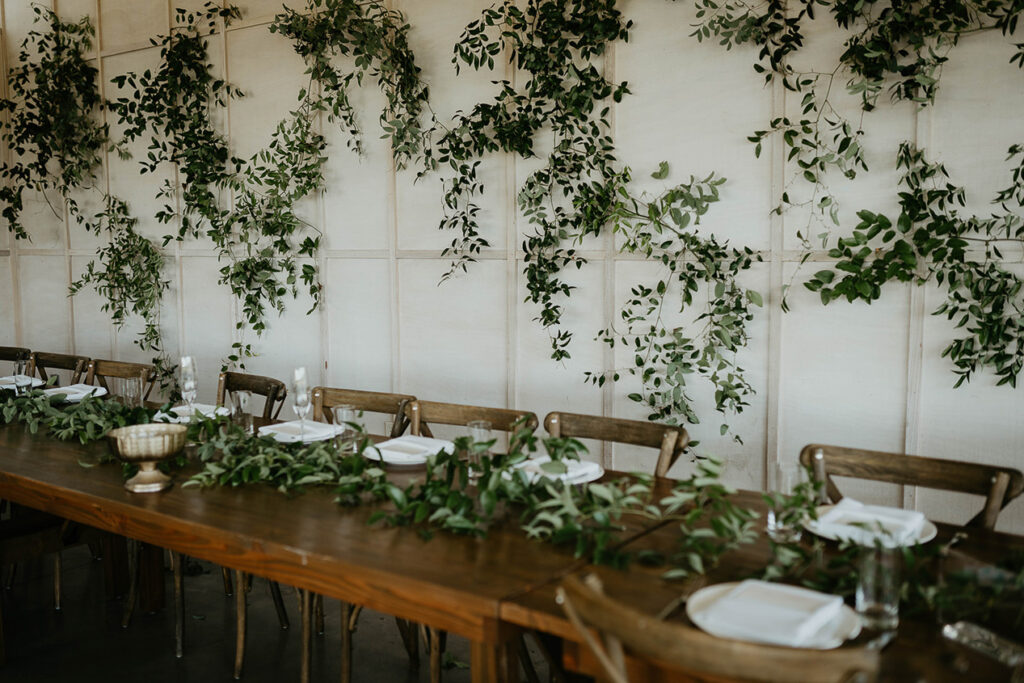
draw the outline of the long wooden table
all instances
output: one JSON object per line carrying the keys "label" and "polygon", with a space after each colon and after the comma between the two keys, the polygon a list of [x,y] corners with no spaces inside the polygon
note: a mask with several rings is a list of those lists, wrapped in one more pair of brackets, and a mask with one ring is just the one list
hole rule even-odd
{"label": "long wooden table", "polygon": [[[1009,681],[1013,672],[991,659],[943,638],[938,624],[925,618],[904,615],[901,615],[898,637],[882,652],[879,680],[903,683],[907,681]],[[600,674],[599,665],[555,601],[556,581],[502,603],[500,615],[505,622],[560,636],[566,640],[565,655],[567,668],[594,675]],[[580,573],[594,573],[601,579],[606,594],[647,615],[657,615],[693,587],[661,579],[664,567],[646,567],[634,564],[627,572],[594,565],[578,568]],[[756,542],[726,554],[718,567],[710,571],[705,580],[709,584],[750,578],[770,563],[771,551],[768,541],[762,537]],[[995,562],[1013,549],[1024,549],[1024,537],[978,529],[969,529],[965,540],[956,546],[956,551],[985,562]],[[652,662],[629,659],[630,680],[658,683],[704,680],[698,676]],[[678,526],[667,524],[630,539],[625,548],[632,550],[650,550],[669,554],[678,542]],[[740,491],[736,496],[738,504],[763,512],[766,507],[760,493]],[[938,535],[932,543],[945,543],[962,528],[940,523]],[[680,608],[668,618],[692,625],[685,616],[685,608]],[[876,634],[864,632],[853,644],[862,644]]]}
{"label": "long wooden table", "polygon": [[[346,508],[333,503],[333,493],[317,488],[291,497],[265,486],[195,488],[174,487],[158,494],[132,494],[124,489],[120,467],[82,467],[108,447],[103,442],[86,447],[30,433],[21,425],[0,426],[0,497],[115,533],[462,635],[471,641],[471,669],[474,682],[517,680],[511,644],[522,628],[538,629],[567,639],[566,660],[573,668],[596,673],[594,664],[553,598],[558,581],[571,572],[597,571],[609,594],[648,614],[656,614],[679,594],[679,585],[661,580],[662,569],[633,566],[627,571],[589,566],[566,550],[527,539],[514,519],[491,530],[486,540],[440,533],[425,542],[414,529],[366,525],[377,505]],[[924,673],[928,680],[962,680],[965,666],[975,680],[1006,680],[1009,672],[985,658],[940,639],[935,625],[903,618],[899,637],[883,654],[883,680],[903,681]],[[735,580],[765,565],[771,553],[766,542],[761,541],[728,554],[709,581]],[[1012,548],[1024,548],[1024,538],[974,530],[960,548],[988,560]],[[626,534],[629,547],[669,551],[679,537],[675,525],[639,525]],[[633,661],[636,681],[687,680],[653,663]],[[751,508],[762,507],[760,493],[740,492],[738,502]],[[954,531],[940,524],[940,543]],[[659,480],[656,486],[667,490],[671,482]]]}

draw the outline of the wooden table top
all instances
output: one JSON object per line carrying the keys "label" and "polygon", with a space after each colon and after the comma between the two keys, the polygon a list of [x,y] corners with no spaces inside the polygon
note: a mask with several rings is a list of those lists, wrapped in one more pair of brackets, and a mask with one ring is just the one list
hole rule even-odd
{"label": "wooden table top", "polygon": [[[918,681],[1009,680],[1011,671],[992,660],[943,638],[936,623],[908,617],[902,614],[898,636],[882,653],[880,681]],[[575,570],[581,573],[596,573],[603,583],[605,593],[645,614],[657,615],[680,596],[686,584],[662,580],[665,567],[650,567],[634,564],[626,572],[606,567],[587,565]],[[501,618],[510,623],[554,634],[576,643],[581,639],[555,601],[557,580],[502,603]],[[747,578],[766,566],[771,556],[770,544],[762,536],[755,543],[744,546],[723,556],[720,566],[710,571],[705,581],[710,584]],[[996,561],[1010,550],[1024,548],[1024,537],[970,528],[967,538],[956,547],[958,551],[986,562]],[[678,525],[667,524],[636,537],[625,546],[631,550],[646,549],[669,553],[678,539]],[[692,681],[693,677],[635,661],[631,665],[631,680],[660,681]],[[567,657],[573,667],[592,674],[598,671],[596,661],[583,646],[567,647]],[[760,493],[741,491],[736,496],[738,504],[763,512],[765,505]],[[939,523],[936,544],[947,541],[962,528]],[[669,618],[691,625],[685,614],[685,608],[680,608]],[[874,634],[865,633],[852,643],[862,643]]]}
{"label": "wooden table top", "polygon": [[334,503],[334,493],[321,487],[290,496],[266,486],[197,488],[180,486],[187,474],[177,473],[175,486],[157,494],[134,494],[125,490],[119,466],[82,467],[107,448],[105,441],[86,446],[29,433],[22,425],[0,426],[0,497],[89,525],[326,595],[447,630],[476,641],[495,642],[500,601],[550,581],[578,564],[572,554],[526,538],[514,520],[492,529],[486,540],[438,532],[427,542],[413,529],[366,525],[377,504],[346,508]]}

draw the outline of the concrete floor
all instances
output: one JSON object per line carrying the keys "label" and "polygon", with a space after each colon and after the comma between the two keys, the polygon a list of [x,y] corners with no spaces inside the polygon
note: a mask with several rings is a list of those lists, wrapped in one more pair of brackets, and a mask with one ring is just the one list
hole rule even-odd
{"label": "concrete floor", "polygon": [[[179,660],[174,657],[173,611],[170,607],[153,614],[136,613],[127,630],[120,627],[121,600],[105,597],[101,564],[93,560],[85,547],[64,551],[64,607],[59,613],[52,609],[52,559],[19,566],[12,590],[2,592],[8,662],[0,671],[1,683],[108,683],[112,681],[185,683],[232,680],[234,649],[234,598],[225,597],[218,567],[200,561],[192,568],[202,573],[185,578],[186,620],[185,656]],[[249,629],[243,681],[247,683],[298,681],[300,635],[297,624],[297,600],[294,589],[282,587],[293,630],[281,631],[265,580],[256,579],[249,597]],[[354,682],[419,682],[428,680],[427,663],[411,668],[392,617],[364,610],[354,636]],[[314,637],[312,681],[339,681],[339,613],[337,601],[326,601],[326,634]],[[469,648],[466,640],[452,636],[448,640],[448,665],[442,677],[446,683],[470,681],[468,668]],[[169,572],[166,585],[169,603],[172,589]],[[543,666],[540,657],[534,652],[535,667]]]}

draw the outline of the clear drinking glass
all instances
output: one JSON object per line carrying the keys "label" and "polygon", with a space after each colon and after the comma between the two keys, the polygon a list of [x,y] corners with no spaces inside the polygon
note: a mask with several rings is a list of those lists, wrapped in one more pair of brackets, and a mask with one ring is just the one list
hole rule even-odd
{"label": "clear drinking glass", "polygon": [[383,423],[383,428],[382,433],[387,439],[391,439],[393,434],[395,424],[395,420],[390,418],[386,418]]}
{"label": "clear drinking glass", "polygon": [[[491,422],[484,420],[475,420],[467,423],[469,434],[474,444],[485,443],[491,441]],[[469,461],[471,465],[479,466],[481,457],[486,456],[488,451],[480,451],[473,447],[469,454]]]}
{"label": "clear drinking glass", "polygon": [[334,423],[339,430],[336,436],[336,444],[340,452],[347,455],[355,452],[356,440],[358,431],[356,422],[357,414],[355,406],[348,404],[339,404],[332,408],[334,419]]}
{"label": "clear drinking glass", "polygon": [[254,433],[254,429],[253,416],[250,409],[252,398],[252,392],[243,390],[237,390],[232,393],[232,421],[237,425],[244,429],[250,435]]}
{"label": "clear drinking glass", "polygon": [[122,399],[125,405],[131,408],[136,408],[141,406],[142,392],[142,386],[141,379],[137,377],[123,378],[122,385]]}
{"label": "clear drinking glass", "polygon": [[300,422],[300,441],[304,441],[304,424],[311,408],[310,395],[307,378],[306,367],[295,368],[293,375],[293,409]]}
{"label": "clear drinking glass", "polygon": [[900,550],[895,548],[873,547],[864,549],[858,563],[858,577],[856,591],[856,609],[865,627],[885,631],[891,631],[897,629],[900,588]]}
{"label": "clear drinking glass", "polygon": [[772,501],[766,513],[766,532],[770,538],[779,543],[798,543],[802,535],[802,522],[800,509],[794,502],[793,495],[801,481],[802,469],[795,463],[776,462],[773,466],[773,484],[771,494]]}
{"label": "clear drinking glass", "polygon": [[189,356],[182,356],[180,362],[180,380],[182,397],[189,409],[189,417],[194,419],[195,415],[194,403],[197,397],[197,375],[195,363],[193,357]]}
{"label": "clear drinking glass", "polygon": [[16,395],[21,395],[27,392],[31,387],[32,379],[28,374],[28,367],[29,361],[26,359],[19,359],[15,361],[14,386]]}

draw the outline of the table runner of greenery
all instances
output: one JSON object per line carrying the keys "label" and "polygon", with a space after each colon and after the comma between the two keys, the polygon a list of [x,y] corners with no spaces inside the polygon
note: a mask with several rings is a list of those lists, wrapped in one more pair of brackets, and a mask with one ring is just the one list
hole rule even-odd
{"label": "table runner of greenery", "polygon": [[[422,474],[403,487],[389,479],[382,463],[374,460],[369,438],[358,436],[354,452],[342,453],[333,440],[294,445],[250,434],[226,417],[194,419],[188,427],[198,469],[182,486],[238,486],[263,483],[293,495],[310,486],[334,486],[339,504],[349,506],[372,503],[381,506],[368,522],[415,527],[425,540],[438,530],[484,537],[493,525],[515,522],[531,538],[573,548],[575,555],[594,562],[622,567],[633,561],[667,566],[665,579],[679,579],[709,572],[727,552],[758,538],[757,513],[733,502],[735,490],[720,482],[721,463],[712,459],[696,461],[694,475],[674,483],[668,494],[657,497],[652,476],[636,473],[576,486],[551,478],[532,478],[516,467],[543,446],[552,460],[541,467],[552,476],[566,471],[566,461],[577,459],[587,451],[577,439],[540,438],[527,428],[512,434],[508,452],[470,460],[467,455],[488,453],[495,442],[474,442],[467,437],[456,438],[453,453],[440,452],[429,458]],[[950,544],[904,547],[903,609],[910,613],[931,613],[946,621],[962,618],[987,621],[995,615],[1015,633],[1024,627],[1024,553],[1010,554],[995,567],[949,569]],[[22,423],[34,434],[42,427],[59,440],[78,439],[83,445],[102,438],[113,428],[152,421],[159,410],[127,407],[116,401],[90,397],[68,406],[36,389],[19,396],[0,389],[0,423]],[[798,543],[771,543],[773,561],[760,572],[760,578],[791,582],[850,598],[856,584],[859,547],[843,543],[835,553],[818,537]],[[631,522],[642,524],[670,523],[679,526],[678,543],[668,556],[630,549],[623,542]],[[806,482],[782,500],[789,520],[813,516],[816,496],[813,482]],[[115,460],[108,452],[97,455],[100,464]],[[779,494],[765,494],[766,501],[779,503]],[[184,457],[171,467],[186,465]]]}

